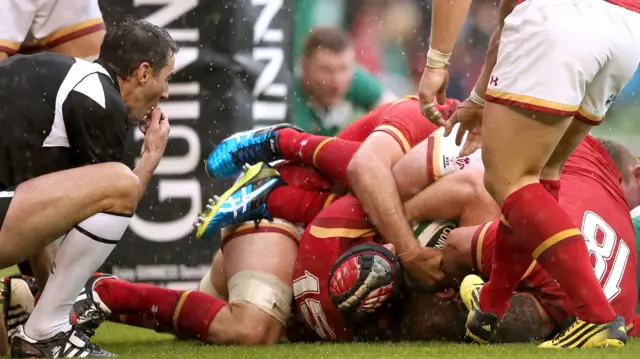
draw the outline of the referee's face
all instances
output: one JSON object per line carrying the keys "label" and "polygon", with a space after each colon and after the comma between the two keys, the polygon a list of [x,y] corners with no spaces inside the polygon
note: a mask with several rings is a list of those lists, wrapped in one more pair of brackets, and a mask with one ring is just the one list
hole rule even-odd
{"label": "referee's face", "polygon": [[148,66],[139,68],[137,78],[138,86],[136,93],[130,101],[126,101],[130,106],[130,116],[133,121],[141,121],[153,108],[157,106],[160,100],[165,100],[169,98],[168,87],[170,79],[174,71],[175,59],[172,53],[168,59],[167,65],[159,71],[153,71]]}

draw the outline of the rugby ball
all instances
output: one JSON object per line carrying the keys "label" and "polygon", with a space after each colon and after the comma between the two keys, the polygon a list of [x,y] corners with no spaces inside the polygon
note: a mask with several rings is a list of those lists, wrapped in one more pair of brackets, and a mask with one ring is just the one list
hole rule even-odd
{"label": "rugby ball", "polygon": [[425,221],[413,224],[414,235],[422,247],[434,248],[442,251],[449,234],[452,230],[458,227],[458,224],[452,221],[444,220],[436,220],[434,221]]}
{"label": "rugby ball", "polygon": [[[433,221],[425,221],[413,224],[414,235],[420,244],[421,247],[432,248],[442,251],[443,249],[449,234],[452,230],[458,227],[458,223],[448,220],[437,220]],[[404,274],[405,284],[412,289],[429,290],[429,288],[423,287],[416,282],[407,272],[403,272]]]}

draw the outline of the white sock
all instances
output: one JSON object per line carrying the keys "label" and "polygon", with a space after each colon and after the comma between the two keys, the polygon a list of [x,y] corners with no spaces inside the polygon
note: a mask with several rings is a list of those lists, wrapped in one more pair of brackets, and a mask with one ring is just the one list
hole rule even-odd
{"label": "white sock", "polygon": [[52,272],[38,302],[25,326],[25,333],[30,337],[37,340],[47,339],[60,332],[65,332],[71,329],[69,317],[73,304],[87,281],[104,262],[118,243],[129,224],[131,217],[117,214],[98,213],[75,226],[65,237],[55,259]]}

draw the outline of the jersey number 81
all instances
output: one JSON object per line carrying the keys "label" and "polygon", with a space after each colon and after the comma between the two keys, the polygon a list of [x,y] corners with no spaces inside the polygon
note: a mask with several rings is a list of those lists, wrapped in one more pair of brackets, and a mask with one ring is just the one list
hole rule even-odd
{"label": "jersey number 81", "polygon": [[[594,212],[588,211],[584,213],[581,232],[583,233],[589,253],[595,257],[594,272],[598,280],[601,284],[603,291],[606,297],[610,302],[621,292],[620,285],[630,254],[630,250],[624,240],[618,239],[615,230]],[[614,252],[618,241],[617,251]]]}

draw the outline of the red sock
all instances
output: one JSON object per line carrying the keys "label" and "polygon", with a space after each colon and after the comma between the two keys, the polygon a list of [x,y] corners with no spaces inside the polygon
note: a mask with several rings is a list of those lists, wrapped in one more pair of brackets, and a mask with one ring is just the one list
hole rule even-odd
{"label": "red sock", "polygon": [[205,338],[208,333],[209,326],[218,312],[225,306],[226,302],[201,292],[173,290],[140,283],[132,283],[117,279],[103,279],[97,283],[94,289],[107,307],[115,314],[138,314],[144,317],[158,322],[159,327],[171,326],[175,332],[190,336],[199,336]]}
{"label": "red sock", "polygon": [[281,186],[272,191],[269,195],[267,203],[267,208],[273,217],[283,219],[293,223],[303,223],[305,228],[317,215],[320,211],[331,203],[337,196],[327,191],[308,190],[289,186]]}
{"label": "red sock", "polygon": [[[501,318],[509,307],[512,294],[533,261],[530,254],[526,253],[523,249],[520,243],[520,238],[515,236],[512,230],[506,226],[501,219],[496,231],[494,244],[490,279],[483,287],[480,293],[480,307],[483,312],[489,312],[494,314]],[[485,240],[485,244],[490,242]]]}
{"label": "red sock", "polygon": [[349,162],[362,143],[330,137],[321,136],[298,132],[292,129],[283,129],[279,131],[279,146],[285,158],[285,159],[298,162],[315,167],[321,172],[343,186],[349,187],[349,182],[346,173],[346,169]]}
{"label": "red sock", "polygon": [[[571,219],[549,192],[539,183],[534,183],[521,188],[507,197],[503,206],[503,213],[511,227],[519,238],[523,238],[522,246],[559,284],[568,297],[579,319],[592,323],[603,323],[610,322],[615,317],[615,313],[608,302],[594,273],[584,238]],[[556,240],[550,237],[561,238]],[[547,240],[553,241],[548,244]]]}

